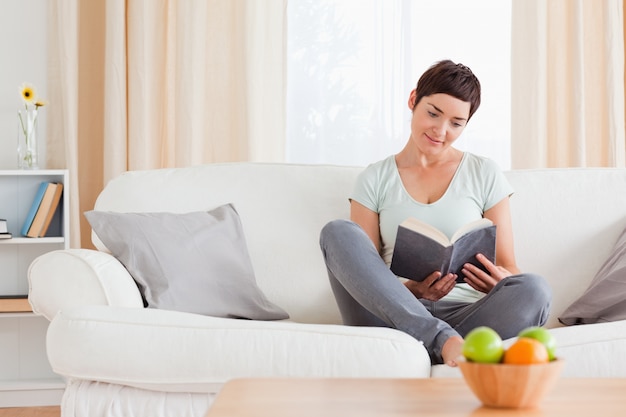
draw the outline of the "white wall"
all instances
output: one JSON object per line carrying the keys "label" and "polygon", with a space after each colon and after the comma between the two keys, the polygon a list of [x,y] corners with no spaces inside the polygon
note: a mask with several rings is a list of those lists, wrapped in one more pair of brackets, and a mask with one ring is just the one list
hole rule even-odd
{"label": "white wall", "polygon": [[[17,110],[23,107],[19,92],[19,88],[23,82],[29,82],[35,86],[39,97],[47,99],[47,0],[0,0],[0,169],[17,169]],[[40,110],[39,131],[39,168],[45,168],[45,144],[47,115],[46,106]],[[55,105],[48,101],[48,106]]]}

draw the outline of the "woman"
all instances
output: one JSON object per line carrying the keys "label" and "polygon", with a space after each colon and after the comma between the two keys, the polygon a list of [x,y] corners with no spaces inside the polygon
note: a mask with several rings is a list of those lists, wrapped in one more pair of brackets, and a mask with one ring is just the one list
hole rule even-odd
{"label": "woman", "polygon": [[[445,60],[435,64],[424,73],[409,96],[408,105],[412,112],[411,133],[408,142],[399,153],[369,166],[360,174],[350,200],[351,208],[350,221],[338,220],[331,222],[322,229],[320,241],[332,288],[344,321],[348,325],[392,327],[404,331],[424,343],[434,363],[445,363],[453,367],[462,351],[463,336],[477,326],[484,325],[494,328],[503,338],[513,337],[524,327],[544,324],[548,317],[551,295],[546,282],[537,275],[520,273],[515,261],[509,199],[513,191],[503,174],[493,161],[453,148],[454,144],[480,104],[480,83],[468,67]],[[396,277],[389,268],[398,225],[409,216],[428,222],[450,236],[458,227],[481,217],[489,218],[497,227],[496,261],[492,263],[483,255],[477,253],[477,258],[488,272],[468,263],[463,270],[464,282],[457,284],[455,275],[434,271],[421,282]]]}

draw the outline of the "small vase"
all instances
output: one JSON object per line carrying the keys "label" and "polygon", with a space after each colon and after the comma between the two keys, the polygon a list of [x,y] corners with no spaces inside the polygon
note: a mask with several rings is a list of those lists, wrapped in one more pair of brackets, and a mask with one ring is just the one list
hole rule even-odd
{"label": "small vase", "polygon": [[38,169],[38,119],[37,117],[38,113],[36,108],[32,109],[18,110],[18,143],[17,152],[19,169]]}

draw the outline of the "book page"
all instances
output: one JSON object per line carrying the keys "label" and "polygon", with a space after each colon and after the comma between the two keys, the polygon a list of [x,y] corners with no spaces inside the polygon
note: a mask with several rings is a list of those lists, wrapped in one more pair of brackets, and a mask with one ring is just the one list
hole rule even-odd
{"label": "book page", "polygon": [[477,220],[470,222],[466,224],[457,230],[453,235],[450,240],[451,242],[455,242],[464,235],[474,230],[476,230],[491,226],[493,224],[490,220],[485,218],[482,218]]}
{"label": "book page", "polygon": [[408,229],[419,233],[430,238],[438,243],[443,246],[450,246],[452,242],[445,234],[433,226],[427,223],[421,221],[415,218],[409,217],[399,225]]}

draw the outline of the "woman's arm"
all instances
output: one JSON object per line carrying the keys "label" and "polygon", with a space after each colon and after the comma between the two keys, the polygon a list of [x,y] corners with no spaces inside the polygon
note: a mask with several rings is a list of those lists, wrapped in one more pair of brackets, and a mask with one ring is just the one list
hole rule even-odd
{"label": "woman's arm", "polygon": [[351,199],[350,210],[350,219],[361,227],[371,239],[375,246],[380,255],[381,249],[379,219],[379,214],[367,208],[361,204]]}
{"label": "woman's arm", "polygon": [[495,264],[507,270],[512,274],[517,274],[520,272],[516,264],[514,249],[514,242],[509,197],[506,197],[484,213],[484,217],[492,221],[497,226],[496,233],[496,260]]}

